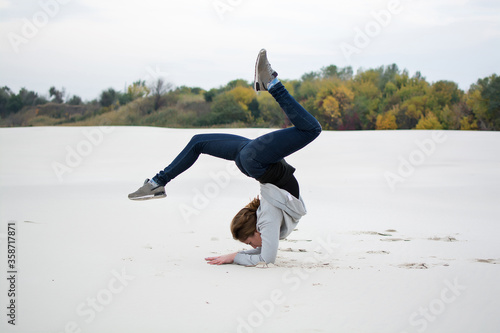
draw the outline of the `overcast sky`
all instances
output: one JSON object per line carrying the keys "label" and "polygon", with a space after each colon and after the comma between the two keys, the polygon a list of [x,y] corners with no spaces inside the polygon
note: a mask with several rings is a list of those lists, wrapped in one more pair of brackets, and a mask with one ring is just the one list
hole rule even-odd
{"label": "overcast sky", "polygon": [[346,1],[324,0],[197,0],[187,1],[175,0],[0,0],[0,86],[6,85],[16,92],[23,87],[45,95],[51,86],[64,87],[68,95],[76,94],[87,100],[97,98],[101,91],[110,87],[119,90],[139,79],[149,82],[160,76],[177,86],[197,86],[207,89],[221,86],[238,77],[252,82],[256,55],[261,48],[266,48],[272,65],[283,79],[299,79],[303,74],[331,64],[367,69],[395,63],[412,74],[419,70],[430,83],[440,80],[454,81],[465,91],[480,78],[500,73],[500,0],[354,0]]}

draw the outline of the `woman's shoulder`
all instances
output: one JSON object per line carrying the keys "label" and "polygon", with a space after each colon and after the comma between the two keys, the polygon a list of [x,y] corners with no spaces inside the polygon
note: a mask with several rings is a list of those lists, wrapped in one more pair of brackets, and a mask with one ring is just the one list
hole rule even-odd
{"label": "woman's shoulder", "polygon": [[261,184],[261,200],[266,202],[265,206],[269,205],[279,210],[284,211],[295,219],[300,219],[300,217],[305,215],[307,212],[304,202],[301,197],[297,198],[293,197],[290,193],[285,190],[281,189],[276,186],[272,184]]}
{"label": "woman's shoulder", "polygon": [[261,214],[265,212],[270,213],[268,212],[276,211],[280,211],[280,209],[273,204],[272,200],[270,200],[266,198],[263,196],[261,196],[260,199],[260,204],[257,210],[257,215]]}

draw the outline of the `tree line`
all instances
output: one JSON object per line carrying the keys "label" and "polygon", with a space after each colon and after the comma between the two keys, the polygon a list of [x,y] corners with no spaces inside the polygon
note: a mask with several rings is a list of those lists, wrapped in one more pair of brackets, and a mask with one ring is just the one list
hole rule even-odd
{"label": "tree line", "polygon": [[[495,74],[479,80],[466,91],[461,90],[455,82],[443,80],[431,84],[418,72],[411,77],[407,70],[400,70],[396,64],[360,71],[354,74],[351,67],[341,68],[331,65],[303,75],[298,80],[281,80],[289,92],[310,112],[319,120],[325,130],[443,129],[454,130],[500,130],[500,77]],[[78,95],[66,96],[64,89],[50,88],[46,96],[23,88],[16,94],[7,87],[0,88],[0,126],[81,125],[137,125],[171,127],[285,127],[291,124],[269,93],[256,93],[249,82],[240,79],[234,80],[221,87],[205,90],[198,87],[176,87],[160,78],[150,83],[139,80],[130,85],[123,92],[110,88],[103,90],[97,99],[84,102]]]}

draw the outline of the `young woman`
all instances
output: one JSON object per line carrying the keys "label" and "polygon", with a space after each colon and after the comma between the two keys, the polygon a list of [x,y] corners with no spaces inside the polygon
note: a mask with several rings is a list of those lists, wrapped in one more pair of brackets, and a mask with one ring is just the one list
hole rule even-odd
{"label": "young woman", "polygon": [[288,236],[296,226],[302,216],[307,213],[299,189],[299,185],[293,174],[295,169],[284,160],[285,157],[301,149],[315,139],[321,133],[321,127],[317,120],[302,107],[288,92],[277,78],[277,72],[273,70],[268,61],[265,49],[259,52],[256,63],[254,87],[256,91],[268,91],[280,105],[294,126],[269,133],[252,140],[239,136],[227,134],[205,134],[195,135],[173,162],[151,179],[147,179],[142,187],[127,197],[132,200],[144,200],[166,197],[165,185],[194,164],[200,154],[207,154],[235,162],[238,168],[246,175],[255,179],[261,183],[261,197],[253,200],[234,217],[231,223],[231,230],[233,238],[253,247],[253,249],[216,257],[205,258],[208,263],[217,265],[233,263],[248,266],[256,265],[261,262],[273,263],[277,255],[279,240]]}

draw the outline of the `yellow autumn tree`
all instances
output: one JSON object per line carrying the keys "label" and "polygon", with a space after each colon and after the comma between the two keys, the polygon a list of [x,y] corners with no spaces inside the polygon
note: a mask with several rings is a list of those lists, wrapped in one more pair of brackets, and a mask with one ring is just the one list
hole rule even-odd
{"label": "yellow autumn tree", "polygon": [[422,116],[417,124],[415,128],[421,130],[437,129],[441,129],[443,128],[441,124],[435,114],[431,112],[428,112],[426,116]]}
{"label": "yellow autumn tree", "polygon": [[397,129],[396,117],[393,111],[394,110],[392,110],[383,114],[379,114],[377,117],[376,124],[376,130],[390,130]]}
{"label": "yellow autumn tree", "polygon": [[256,94],[254,90],[252,88],[246,87],[238,86],[229,91],[230,95],[234,96],[235,100],[246,110],[248,110],[248,107],[251,102],[256,98]]}
{"label": "yellow autumn tree", "polygon": [[460,130],[477,130],[478,128],[477,124],[477,120],[472,121],[472,122],[470,121],[468,116],[464,116],[460,121]]}
{"label": "yellow autumn tree", "polygon": [[232,96],[245,112],[246,116],[246,122],[252,123],[256,120],[254,116],[250,110],[249,111],[249,106],[252,101],[256,99],[256,93],[253,88],[238,86],[228,92],[228,95]]}
{"label": "yellow autumn tree", "polygon": [[334,96],[328,96],[323,100],[322,109],[325,113],[325,114],[331,118],[331,120],[339,119],[341,116],[339,107],[339,103]]}
{"label": "yellow autumn tree", "polygon": [[327,85],[320,90],[315,101],[316,106],[320,112],[325,123],[325,129],[335,129],[343,125],[343,117],[346,111],[351,108],[354,98],[354,92],[344,85],[339,85],[332,83],[327,83]]}

